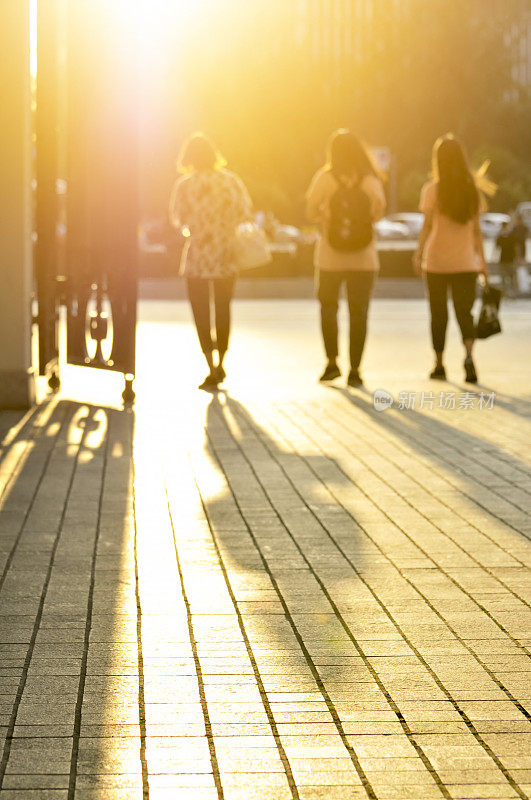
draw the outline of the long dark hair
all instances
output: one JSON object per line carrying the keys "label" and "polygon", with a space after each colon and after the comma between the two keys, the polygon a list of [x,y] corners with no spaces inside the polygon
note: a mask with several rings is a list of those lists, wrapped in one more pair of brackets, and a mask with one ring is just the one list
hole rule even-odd
{"label": "long dark hair", "polygon": [[464,149],[460,142],[451,134],[447,134],[436,140],[433,148],[432,163],[432,173],[438,187],[438,206],[441,213],[458,223],[465,224],[479,213],[480,197],[475,177],[469,167]]}
{"label": "long dark hair", "polygon": [[353,133],[347,129],[342,128],[335,131],[329,139],[327,149],[327,168],[337,175],[346,176],[356,175],[360,181],[367,175],[381,177],[365,144]]}

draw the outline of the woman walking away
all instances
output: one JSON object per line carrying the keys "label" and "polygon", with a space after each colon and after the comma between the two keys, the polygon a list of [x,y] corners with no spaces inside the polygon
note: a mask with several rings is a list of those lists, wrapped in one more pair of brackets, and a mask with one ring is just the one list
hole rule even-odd
{"label": "woman walking away", "polygon": [[307,193],[307,213],[309,220],[321,224],[321,235],[316,246],[314,260],[316,269],[317,293],[321,309],[321,325],[327,364],[319,380],[330,381],[341,375],[337,362],[338,354],[338,330],[337,317],[339,292],[342,284],[346,284],[350,323],[350,370],[347,382],[350,387],[362,386],[359,368],[366,336],[368,310],[372,289],[379,265],[373,232],[373,223],[382,217],[385,206],[385,196],[382,183],[365,147],[357,136],[345,129],[339,129],[329,139],[327,163],[315,174]]}
{"label": "woman walking away", "polygon": [[464,365],[466,382],[477,383],[477,375],[472,355],[475,333],[472,313],[478,273],[488,279],[479,222],[480,214],[485,209],[485,201],[477,185],[490,195],[496,187],[484,177],[484,168],[475,177],[469,168],[462,145],[453,135],[449,134],[438,139],[434,144],[432,160],[432,180],[423,186],[419,208],[424,214],[424,221],[413,263],[418,274],[425,273],[431,316],[431,331],[436,364],[429,377],[445,381],[446,373],[443,361],[448,315],[447,296],[451,288],[453,304],[466,352]]}
{"label": "woman walking away", "polygon": [[[239,177],[225,169],[226,163],[209,139],[201,133],[195,133],[184,143],[177,166],[182,175],[176,180],[171,195],[169,211],[170,223],[183,232],[186,240],[181,259],[180,274],[184,275],[199,341],[209,368],[209,373],[199,388],[205,389],[217,386],[226,376],[223,364],[229,341],[230,327],[230,303],[232,298],[237,270],[233,257],[234,238],[237,225],[251,217],[252,207],[248,192]],[[216,338],[212,337],[211,312],[211,296],[213,300]],[[217,364],[214,363],[214,350],[217,350]]]}

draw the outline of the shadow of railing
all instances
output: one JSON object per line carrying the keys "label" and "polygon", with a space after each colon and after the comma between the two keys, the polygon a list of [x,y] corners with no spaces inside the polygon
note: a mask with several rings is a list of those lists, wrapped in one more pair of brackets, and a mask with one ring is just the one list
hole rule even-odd
{"label": "shadow of railing", "polygon": [[[191,751],[198,754],[197,777],[213,790],[213,769],[218,797],[235,761],[226,738],[241,736],[242,727],[254,721],[246,692],[254,692],[258,717],[270,734],[293,795],[300,762],[290,749],[290,736],[305,736],[312,721],[335,738],[355,782],[371,786],[349,737],[364,718],[404,733],[436,783],[440,780],[360,642],[373,639],[372,626],[386,632],[378,656],[409,645],[366,580],[364,559],[375,554],[355,517],[342,510],[326,485],[349,489],[352,482],[338,459],[286,445],[268,424],[261,425],[245,406],[223,392],[213,396],[206,410],[204,447],[191,447],[191,467],[165,423],[160,426],[171,461],[167,497],[164,487],[166,464],[146,424],[137,454],[139,502],[135,503],[133,464],[134,414],[65,401],[45,404],[19,426],[0,452],[0,475],[8,478],[1,504],[0,534],[6,566],[0,585],[0,652],[12,702],[0,769],[0,786],[31,790],[64,789],[71,800],[77,790],[111,795],[116,787],[149,797],[148,758],[158,781],[171,781]],[[374,412],[366,400],[347,393],[348,399],[373,418],[371,424],[435,463],[435,454],[425,454],[424,414],[397,418]],[[468,452],[485,440],[458,429],[458,445]],[[444,440],[455,430],[437,420],[433,435]],[[188,738],[188,749],[179,754],[179,737]],[[135,506],[141,528],[139,539],[135,525]],[[146,748],[146,719],[152,750]],[[473,479],[466,488],[473,503]],[[172,747],[156,737],[172,737]],[[230,686],[219,679],[225,669]],[[150,672],[144,677],[146,654]]]}
{"label": "shadow of railing", "polygon": [[[115,758],[121,734],[126,734],[135,785],[142,786],[145,769],[143,756],[142,702],[138,712],[138,696],[142,700],[142,676],[139,668],[131,487],[131,458],[134,414],[60,399],[37,407],[5,446],[0,465],[10,464],[10,478],[2,499],[2,541],[6,562],[0,585],[0,646],[3,664],[10,676],[10,708],[0,766],[0,787],[31,791],[66,790],[65,796],[73,798],[77,788],[106,788],[124,771],[124,758]],[[136,719],[118,719],[126,688],[136,699],[133,707]]]}

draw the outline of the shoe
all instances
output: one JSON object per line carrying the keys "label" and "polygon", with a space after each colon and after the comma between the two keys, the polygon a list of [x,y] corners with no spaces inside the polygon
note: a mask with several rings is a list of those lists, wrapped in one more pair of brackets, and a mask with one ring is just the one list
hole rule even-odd
{"label": "shoe", "polygon": [[358,387],[363,386],[363,381],[359,374],[358,370],[350,370],[347,380],[347,385],[351,387]]}
{"label": "shoe", "polygon": [[465,381],[469,383],[477,383],[478,379],[474,363],[472,357],[468,356],[464,361],[465,373]]}
{"label": "shoe", "polygon": [[336,378],[340,377],[341,373],[340,370],[336,364],[332,365],[328,364],[319,379],[320,382],[324,382],[333,380]]}
{"label": "shoe", "polygon": [[446,375],[445,368],[443,367],[436,367],[429,375],[430,379],[439,380],[446,380]]}
{"label": "shoe", "polygon": [[215,372],[210,372],[204,380],[198,387],[198,388],[203,390],[207,389],[211,389],[217,387],[219,380]]}
{"label": "shoe", "polygon": [[224,366],[219,365],[219,366],[215,368],[214,373],[217,378],[217,382],[222,382],[226,377],[226,373],[223,367]]}

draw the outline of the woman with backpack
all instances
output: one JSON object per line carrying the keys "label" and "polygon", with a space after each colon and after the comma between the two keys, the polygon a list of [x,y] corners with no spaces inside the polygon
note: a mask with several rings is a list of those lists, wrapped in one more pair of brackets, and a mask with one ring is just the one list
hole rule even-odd
{"label": "woman with backpack", "polygon": [[414,265],[418,274],[425,273],[431,316],[431,332],[436,364],[430,375],[431,379],[446,380],[446,373],[443,361],[448,315],[447,297],[450,290],[465,349],[465,381],[476,384],[478,379],[472,353],[475,335],[472,313],[478,275],[487,276],[480,225],[480,213],[485,210],[485,201],[478,188],[479,184],[488,193],[493,193],[495,186],[484,177],[484,168],[475,177],[469,168],[463,147],[453,135],[448,134],[435,141],[432,157],[432,180],[424,185],[421,192],[420,209],[424,214],[424,222],[414,259]]}
{"label": "woman with backpack", "polygon": [[[183,233],[186,242],[182,251],[180,273],[185,277],[190,302],[200,344],[210,372],[198,388],[207,389],[216,387],[226,376],[223,364],[229,341],[230,327],[230,306],[238,269],[234,257],[234,241],[237,224],[251,218],[252,206],[247,190],[239,177],[225,169],[225,161],[207,137],[197,132],[184,143],[177,166],[181,174],[174,184],[170,201],[169,216],[171,224]],[[212,337],[211,315],[215,320],[216,338]],[[217,365],[213,362],[217,350]],[[213,298],[213,315],[211,304]]]}
{"label": "woman with backpack", "polygon": [[317,282],[317,293],[321,310],[321,327],[327,363],[319,381],[331,381],[341,375],[338,363],[338,329],[337,318],[339,293],[342,283],[346,284],[350,323],[350,371],[346,382],[353,387],[363,386],[359,368],[366,336],[368,307],[379,264],[373,231],[373,223],[382,217],[385,207],[385,194],[381,180],[366,148],[357,136],[348,130],[340,129],[331,135],[328,146],[327,163],[314,175],[306,196],[308,219],[321,225],[321,235],[316,245],[314,259]]}

